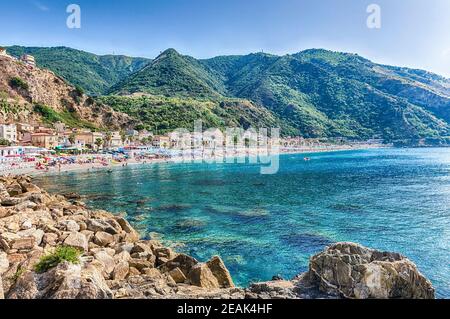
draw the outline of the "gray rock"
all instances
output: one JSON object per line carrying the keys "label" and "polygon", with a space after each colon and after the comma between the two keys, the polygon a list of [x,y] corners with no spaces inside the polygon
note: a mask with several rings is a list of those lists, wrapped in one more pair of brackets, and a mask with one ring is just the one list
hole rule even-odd
{"label": "gray rock", "polygon": [[338,243],[329,247],[323,252],[311,258],[310,265],[310,276],[316,280],[321,291],[332,294],[336,294],[346,298],[366,299],[370,298],[381,299],[393,298],[420,299],[427,299],[434,298],[434,289],[429,281],[418,271],[416,266],[406,258],[397,253],[381,252],[370,249],[354,243]]}

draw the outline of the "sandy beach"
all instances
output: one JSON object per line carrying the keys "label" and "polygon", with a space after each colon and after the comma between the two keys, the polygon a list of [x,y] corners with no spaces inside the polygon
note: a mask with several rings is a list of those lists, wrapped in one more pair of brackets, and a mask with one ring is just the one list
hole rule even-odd
{"label": "sandy beach", "polygon": [[[26,163],[20,163],[4,165],[0,168],[0,176],[24,175],[39,176],[49,174],[61,174],[71,172],[84,172],[110,170],[110,169],[132,165],[140,165],[166,163],[184,163],[197,161],[214,162],[219,162],[224,161],[230,157],[225,154],[218,152],[212,156],[207,155],[209,151],[208,150],[204,153],[186,157],[181,156],[164,158],[148,158],[142,159],[130,158],[119,162],[100,160],[95,160],[92,162],[83,162],[88,156],[78,156],[79,162],[72,163],[53,166],[48,166],[44,169],[36,170],[36,162]],[[354,150],[361,150],[383,147],[379,145],[359,145],[357,146],[342,146],[322,148],[304,148],[300,149],[290,148],[280,148],[277,152],[265,154],[262,156],[276,156],[286,154],[308,154],[349,151]],[[237,158],[257,157],[260,151],[256,149],[246,149],[237,151],[231,156]]]}

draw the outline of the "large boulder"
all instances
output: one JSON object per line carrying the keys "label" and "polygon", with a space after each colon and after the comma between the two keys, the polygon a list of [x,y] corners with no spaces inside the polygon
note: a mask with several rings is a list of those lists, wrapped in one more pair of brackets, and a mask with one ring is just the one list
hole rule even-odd
{"label": "large boulder", "polygon": [[113,243],[114,241],[114,236],[108,233],[101,231],[100,231],[96,233],[94,237],[94,243],[102,247],[108,246],[108,245]]}
{"label": "large boulder", "polygon": [[100,272],[94,267],[89,267],[85,268],[80,265],[76,265],[65,262],[47,272],[42,274],[37,274],[31,271],[27,272],[21,276],[10,290],[8,294],[8,299],[107,299],[112,298],[112,293]]}
{"label": "large boulder", "polygon": [[231,276],[228,270],[220,257],[216,256],[214,256],[211,260],[207,262],[207,265],[211,271],[218,281],[219,284],[221,288],[233,288],[234,284]]}
{"label": "large boulder", "polygon": [[10,196],[4,183],[0,182],[0,199],[6,198]]}
{"label": "large boulder", "polygon": [[317,282],[321,291],[326,293],[333,294],[346,298],[364,299],[373,298],[385,299],[389,298],[422,299],[430,299],[435,297],[434,290],[431,283],[419,272],[415,264],[403,256],[397,253],[382,252],[370,249],[354,243],[337,243],[311,258],[309,273]]}
{"label": "large boulder", "polygon": [[169,272],[169,274],[175,282],[176,283],[183,283],[186,281],[186,277],[182,271],[178,268],[175,268]]}
{"label": "large boulder", "polygon": [[129,265],[127,261],[121,261],[116,264],[112,274],[112,276],[114,280],[122,280],[126,278],[129,272]]}
{"label": "large boulder", "polygon": [[187,278],[192,285],[208,289],[216,289],[220,288],[219,282],[210,269],[206,264],[201,263],[194,266],[188,274]]}
{"label": "large boulder", "polygon": [[2,278],[0,275],[0,300],[5,298],[4,294],[3,285]]}
{"label": "large boulder", "polygon": [[88,242],[86,236],[81,233],[77,232],[73,232],[65,239],[64,244],[64,245],[82,250],[83,251],[87,251],[88,249]]}
{"label": "large boulder", "polygon": [[13,183],[7,186],[6,189],[9,195],[12,196],[16,196],[22,194],[22,187],[17,182],[13,182]]}
{"label": "large boulder", "polygon": [[4,252],[0,251],[0,276],[4,273],[9,269],[9,262],[7,254]]}
{"label": "large boulder", "polygon": [[106,278],[108,278],[114,270],[115,266],[115,262],[113,257],[105,251],[102,250],[97,252],[94,256],[96,260],[100,262],[101,266],[102,267],[98,267],[98,269],[101,269],[103,274]]}
{"label": "large boulder", "polygon": [[118,234],[118,230],[116,229],[110,224],[106,221],[99,219],[90,219],[88,220],[87,221],[87,229],[94,232],[98,232],[100,231],[108,233],[112,235],[114,235]]}
{"label": "large boulder", "polygon": [[198,262],[196,259],[190,256],[183,254],[179,254],[178,256],[171,260],[160,266],[159,269],[163,273],[172,271],[174,269],[178,268],[182,271],[185,276],[187,276],[191,270]]}

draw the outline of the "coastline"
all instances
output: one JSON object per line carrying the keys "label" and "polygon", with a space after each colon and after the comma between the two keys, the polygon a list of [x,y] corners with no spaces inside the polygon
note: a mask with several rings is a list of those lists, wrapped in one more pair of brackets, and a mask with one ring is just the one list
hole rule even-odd
{"label": "coastline", "polygon": [[[77,173],[101,171],[109,170],[122,167],[143,165],[164,164],[177,164],[184,163],[186,160],[180,157],[175,157],[173,158],[148,159],[138,161],[134,159],[130,159],[123,163],[115,164],[110,164],[105,166],[100,163],[79,163],[67,165],[62,165],[60,169],[57,167],[51,167],[48,171],[44,170],[36,170],[34,166],[32,166],[25,168],[15,168],[11,169],[6,173],[1,171],[0,176],[28,175],[33,176],[40,176],[70,173]],[[344,147],[324,149],[317,149],[313,148],[307,149],[284,149],[277,153],[269,154],[271,156],[276,156],[302,154],[339,153],[337,152],[356,151],[360,151],[372,149],[377,149],[392,148],[388,146],[378,145],[371,146],[366,145],[359,147]],[[248,158],[258,156],[258,151],[253,151],[251,150],[247,152],[240,152],[233,157],[237,159]],[[215,160],[211,157],[202,157],[192,158],[192,161],[198,161]],[[227,158],[222,156],[221,158],[224,162]]]}

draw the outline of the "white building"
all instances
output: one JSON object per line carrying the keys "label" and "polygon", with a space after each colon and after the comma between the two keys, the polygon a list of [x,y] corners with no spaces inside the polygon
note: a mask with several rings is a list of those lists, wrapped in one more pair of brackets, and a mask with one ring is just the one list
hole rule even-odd
{"label": "white building", "polygon": [[115,131],[111,133],[110,147],[119,147],[123,146],[122,137],[119,131]]}
{"label": "white building", "polygon": [[0,147],[0,156],[3,157],[9,157],[20,156],[24,154],[24,150],[23,147],[19,147],[15,146],[16,147]]}
{"label": "white building", "polygon": [[12,143],[16,143],[17,141],[18,136],[17,133],[17,126],[14,124],[0,124],[0,138],[4,139]]}
{"label": "white building", "polygon": [[30,55],[25,54],[21,56],[20,60],[26,64],[30,66],[33,66],[33,68],[36,64],[35,59],[34,57]]}

